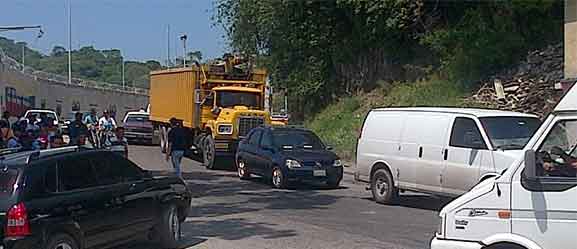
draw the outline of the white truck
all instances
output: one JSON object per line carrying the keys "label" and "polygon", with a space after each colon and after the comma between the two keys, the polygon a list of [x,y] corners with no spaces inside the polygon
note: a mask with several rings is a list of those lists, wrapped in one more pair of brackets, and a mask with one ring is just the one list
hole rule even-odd
{"label": "white truck", "polygon": [[441,211],[438,231],[431,243],[431,249],[573,249],[577,247],[577,87],[573,87],[565,96],[527,144],[522,155],[500,176],[484,181],[462,196],[445,206]]}

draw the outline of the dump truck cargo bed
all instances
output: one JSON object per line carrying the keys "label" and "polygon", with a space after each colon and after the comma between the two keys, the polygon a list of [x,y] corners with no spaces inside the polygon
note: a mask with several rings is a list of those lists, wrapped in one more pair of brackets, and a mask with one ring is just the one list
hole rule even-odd
{"label": "dump truck cargo bed", "polygon": [[168,123],[172,117],[182,120],[185,127],[195,127],[199,125],[195,121],[196,115],[198,115],[195,105],[195,90],[198,89],[198,82],[199,72],[193,68],[185,68],[181,69],[174,69],[152,72],[150,75],[150,93],[150,119],[154,122]]}

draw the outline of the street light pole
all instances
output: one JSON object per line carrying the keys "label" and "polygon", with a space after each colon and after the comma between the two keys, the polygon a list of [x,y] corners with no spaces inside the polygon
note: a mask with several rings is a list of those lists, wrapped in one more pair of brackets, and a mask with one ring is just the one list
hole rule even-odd
{"label": "street light pole", "polygon": [[185,34],[180,37],[180,38],[183,42],[183,53],[184,51],[183,60],[183,67],[186,67],[187,66],[186,61],[187,52],[186,45],[187,35]]}
{"label": "street light pole", "polygon": [[22,43],[22,71],[26,70],[25,69],[25,43]]}
{"label": "street light pole", "polygon": [[72,79],[71,60],[72,41],[72,37],[71,36],[72,30],[71,26],[72,26],[71,7],[71,1],[73,0],[68,0],[68,35],[69,40],[68,59],[68,84],[71,84]]}

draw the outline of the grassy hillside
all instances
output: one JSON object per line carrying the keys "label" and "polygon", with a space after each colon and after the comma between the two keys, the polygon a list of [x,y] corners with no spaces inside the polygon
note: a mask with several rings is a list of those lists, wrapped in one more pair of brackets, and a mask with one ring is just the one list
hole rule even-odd
{"label": "grassy hillside", "polygon": [[451,82],[439,80],[431,80],[409,84],[396,84],[388,88],[381,87],[369,93],[359,95],[345,98],[335,104],[331,105],[326,108],[313,118],[307,121],[305,126],[313,130],[328,144],[334,147],[337,153],[346,160],[352,160],[354,155],[356,140],[365,115],[371,108],[380,107],[423,106],[463,106],[466,104],[461,100],[468,92],[457,84]]}

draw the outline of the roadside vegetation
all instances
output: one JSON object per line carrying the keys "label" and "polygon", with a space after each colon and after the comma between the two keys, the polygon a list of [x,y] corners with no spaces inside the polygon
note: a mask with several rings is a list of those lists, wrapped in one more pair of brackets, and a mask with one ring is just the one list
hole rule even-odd
{"label": "roadside vegetation", "polygon": [[468,104],[462,100],[469,93],[461,86],[453,82],[435,79],[435,80],[422,81],[410,84],[406,83],[396,83],[387,88],[381,87],[370,92],[348,97],[344,97],[340,100],[328,106],[312,118],[305,122],[305,126],[313,130],[344,159],[350,162],[354,157],[355,145],[363,121],[366,114],[370,109],[380,107],[419,106],[434,106],[438,107],[461,106],[465,106]]}

